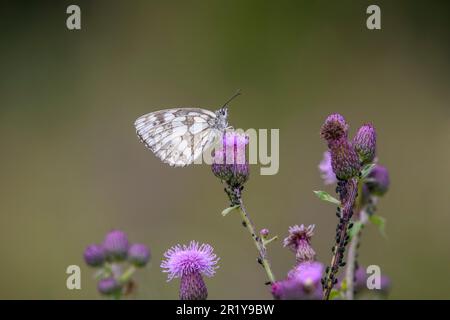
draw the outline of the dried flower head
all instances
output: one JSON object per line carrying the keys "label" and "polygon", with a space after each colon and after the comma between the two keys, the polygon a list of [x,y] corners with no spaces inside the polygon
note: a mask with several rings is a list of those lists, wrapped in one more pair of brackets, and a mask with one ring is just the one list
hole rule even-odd
{"label": "dried flower head", "polygon": [[361,163],[365,164],[373,162],[376,154],[376,133],[375,129],[373,125],[368,123],[360,127],[357,132],[353,140],[353,145],[359,156]]}
{"label": "dried flower head", "polygon": [[316,225],[310,225],[306,228],[303,224],[300,226],[296,225],[289,227],[289,236],[284,239],[283,243],[284,247],[288,247],[292,251],[296,253],[296,257],[297,263],[301,263],[307,261],[313,261],[316,254],[310,244],[314,229]]}
{"label": "dried flower head", "polygon": [[321,136],[328,142],[343,138],[347,139],[348,133],[348,126],[343,116],[337,113],[328,116],[325,121],[321,128]]}
{"label": "dried flower head", "polygon": [[207,289],[202,276],[212,277],[215,273],[215,269],[218,268],[217,263],[219,259],[213,252],[213,248],[207,244],[200,244],[192,240],[189,245],[177,245],[167,250],[164,255],[166,259],[162,261],[161,266],[164,272],[168,272],[168,282],[174,278],[181,278],[180,289],[180,299],[185,300],[204,300],[207,296]]}

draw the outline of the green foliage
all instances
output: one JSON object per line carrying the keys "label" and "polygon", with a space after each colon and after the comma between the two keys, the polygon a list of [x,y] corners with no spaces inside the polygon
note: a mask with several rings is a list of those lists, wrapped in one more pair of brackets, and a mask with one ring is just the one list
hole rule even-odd
{"label": "green foliage", "polygon": [[375,166],[377,164],[371,163],[366,165],[365,165],[361,171],[361,175],[360,179],[365,179],[370,173]]}
{"label": "green foliage", "polygon": [[239,208],[240,206],[238,205],[234,205],[236,206],[229,207],[223,210],[221,214],[223,215],[221,216],[225,216],[227,215],[233,211]]}
{"label": "green foliage", "polygon": [[335,204],[339,206],[341,205],[341,202],[337,199],[332,196],[331,195],[324,191],[313,191],[318,198],[324,201],[326,201]]}
{"label": "green foliage", "polygon": [[384,217],[377,215],[374,214],[369,217],[369,221],[376,226],[377,226],[380,232],[383,237],[386,237],[385,228],[386,223],[386,219]]}

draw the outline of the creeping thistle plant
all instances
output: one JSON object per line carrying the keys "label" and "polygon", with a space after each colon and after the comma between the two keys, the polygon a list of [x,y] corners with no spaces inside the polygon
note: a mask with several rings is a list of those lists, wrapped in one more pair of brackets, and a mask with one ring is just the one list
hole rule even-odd
{"label": "creeping thistle plant", "polygon": [[[390,183],[388,170],[377,163],[376,152],[376,130],[372,124],[365,124],[360,127],[353,139],[349,139],[349,126],[341,114],[330,114],[322,125],[320,133],[328,148],[318,167],[326,185],[336,184],[337,199],[324,191],[314,191],[318,197],[337,206],[336,213],[338,220],[330,263],[327,267],[316,259],[316,252],[311,245],[315,231],[315,225],[298,225],[290,226],[282,245],[294,253],[293,266],[284,279],[277,281],[272,270],[267,250],[269,244],[278,238],[272,235],[265,227],[258,232],[244,204],[243,197],[244,184],[249,180],[249,165],[247,160],[246,151],[249,140],[247,135],[228,129],[221,138],[220,145],[213,154],[212,173],[224,183],[224,190],[230,202],[230,206],[222,212],[223,217],[233,212],[239,212],[242,224],[248,231],[257,251],[257,261],[263,268],[267,277],[266,285],[270,285],[270,291],[275,299],[347,299],[351,300],[366,287],[367,276],[364,269],[357,264],[358,250],[363,229],[369,223],[376,225],[384,235],[385,219],[375,214],[379,198],[387,192]],[[84,253],[85,260],[88,265],[97,268],[98,290],[103,295],[118,299],[127,293],[133,282],[132,277],[136,269],[144,267],[150,259],[150,252],[144,244],[130,245],[126,234],[118,229],[107,234],[104,241],[101,245],[94,244],[87,247]],[[213,277],[218,266],[218,258],[210,245],[192,241],[187,245],[177,245],[167,250],[160,266],[168,275],[168,281],[180,277],[179,299],[184,300],[205,300],[209,294],[203,277]],[[380,292],[383,296],[389,287],[389,279],[382,275]],[[345,267],[344,273],[338,273]]]}
{"label": "creeping thistle plant", "polygon": [[[329,300],[331,296],[352,300],[355,292],[355,275],[358,268],[357,258],[360,238],[362,230],[367,223],[371,222],[379,227],[383,234],[385,219],[375,214],[378,198],[386,192],[389,186],[389,175],[386,168],[377,164],[376,153],[376,131],[372,124],[365,124],[359,128],[353,140],[349,141],[348,136],[348,126],[344,118],[338,114],[332,114],[325,121],[321,130],[321,136],[327,141],[328,149],[319,167],[326,184],[337,183],[336,190],[339,200],[322,191],[314,191],[320,199],[331,202],[338,205],[336,214],[339,220],[336,230],[335,244],[332,248],[332,257],[330,265],[326,269],[325,275],[322,280],[323,290],[323,299]],[[337,276],[339,268],[346,266],[344,277],[337,289],[333,288],[339,281]]]}
{"label": "creeping thistle plant", "polygon": [[107,234],[102,244],[92,244],[87,247],[84,252],[84,258],[87,265],[97,268],[96,277],[98,281],[97,288],[99,292],[106,297],[117,299],[121,298],[132,293],[135,287],[132,277],[137,268],[142,268],[146,266],[150,259],[150,252],[147,246],[139,243],[129,245],[128,237],[125,232],[118,230],[113,230]]}

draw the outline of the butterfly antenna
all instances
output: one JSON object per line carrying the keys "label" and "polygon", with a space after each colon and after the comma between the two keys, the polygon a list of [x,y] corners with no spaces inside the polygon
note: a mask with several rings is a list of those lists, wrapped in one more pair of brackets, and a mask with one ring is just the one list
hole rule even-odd
{"label": "butterfly antenna", "polygon": [[222,109],[226,107],[231,101],[240,95],[241,95],[241,91],[240,89],[230,98],[229,98],[227,102],[221,107]]}

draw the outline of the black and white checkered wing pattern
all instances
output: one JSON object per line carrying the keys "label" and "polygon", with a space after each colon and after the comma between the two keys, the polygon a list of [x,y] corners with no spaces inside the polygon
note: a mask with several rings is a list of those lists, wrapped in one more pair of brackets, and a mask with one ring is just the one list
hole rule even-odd
{"label": "black and white checkered wing pattern", "polygon": [[218,129],[214,127],[216,117],[215,113],[208,110],[197,108],[176,108],[157,111],[139,117],[135,122],[135,126],[137,134],[143,143],[159,158],[164,162],[172,166],[185,166],[191,164],[202,154],[203,150],[207,148],[212,144],[218,133]]}

